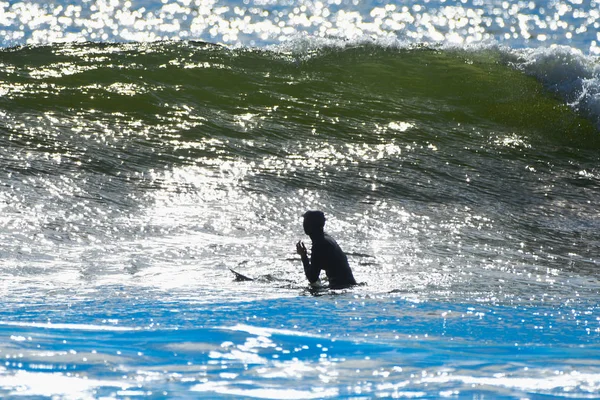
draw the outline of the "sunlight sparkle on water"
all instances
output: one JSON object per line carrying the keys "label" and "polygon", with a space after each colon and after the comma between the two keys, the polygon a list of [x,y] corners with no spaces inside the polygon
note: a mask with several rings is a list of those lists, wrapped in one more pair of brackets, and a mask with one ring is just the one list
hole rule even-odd
{"label": "sunlight sparkle on water", "polygon": [[5,390],[12,390],[14,395],[25,396],[49,396],[47,397],[60,396],[66,398],[78,398],[91,396],[96,388],[101,387],[110,387],[126,389],[132,386],[132,385],[121,380],[107,380],[89,379],[85,378],[79,374],[70,374],[38,372],[19,371],[13,375],[5,375],[0,372],[0,387]]}
{"label": "sunlight sparkle on water", "polygon": [[[540,396],[593,396],[600,388],[597,341],[600,334],[596,245],[599,176],[597,154],[588,148],[585,118],[598,116],[598,1],[408,1],[392,4],[356,1],[208,1],[180,0],[146,1],[92,0],[76,4],[30,1],[0,2],[2,45],[33,45],[4,49],[0,69],[0,140],[0,227],[1,269],[0,352],[0,396],[110,397],[227,397],[290,398]],[[326,231],[339,242],[360,285],[347,290],[310,291],[294,243],[311,240],[303,231],[302,214],[312,208],[326,212]],[[582,131],[566,146],[561,134]],[[71,40],[100,42],[34,46]],[[254,279],[238,282],[230,268]],[[557,114],[558,129],[545,121]]]}
{"label": "sunlight sparkle on water", "polygon": [[[248,45],[283,42],[307,33],[315,37],[328,38],[363,39],[375,37],[460,44],[475,43],[493,39],[502,41],[519,40],[541,43],[550,42],[568,42],[598,30],[600,26],[600,14],[594,10],[590,11],[571,2],[558,1],[545,5],[533,1],[525,2],[492,1],[485,4],[475,0],[433,8],[426,2],[402,5],[391,4],[370,8],[348,1],[304,1],[270,10],[260,2],[241,5],[237,2],[208,0],[182,1],[163,1],[161,5],[154,6],[136,1],[98,0],[78,5],[63,6],[51,4],[43,6],[27,1],[12,3],[1,3],[5,40],[9,43],[44,43],[62,41],[152,41],[170,39],[198,39],[231,44],[242,43]],[[599,54],[600,50],[595,40],[590,45],[590,52]],[[563,23],[568,15],[576,24]]]}

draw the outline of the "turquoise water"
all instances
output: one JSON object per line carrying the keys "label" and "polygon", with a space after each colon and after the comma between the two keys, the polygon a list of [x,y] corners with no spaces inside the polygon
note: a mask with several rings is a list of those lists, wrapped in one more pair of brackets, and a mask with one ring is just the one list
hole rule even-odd
{"label": "turquoise water", "polygon": [[[126,2],[93,1],[82,3],[1,2],[2,39],[0,53],[0,295],[4,306],[0,311],[0,395],[19,398],[479,398],[597,398],[600,390],[600,329],[598,260],[600,218],[598,21],[597,2],[479,2],[333,3]],[[356,278],[365,285],[350,290],[310,293],[294,245],[304,236],[300,216],[308,209],[322,209],[328,217],[326,229],[347,253]],[[254,282],[236,282],[230,268],[256,278]]]}
{"label": "turquoise water", "polygon": [[[534,304],[527,306],[436,301],[420,301],[387,295],[375,296],[364,293],[314,297],[296,294],[273,300],[200,302],[166,294],[150,295],[141,292],[134,301],[119,288],[112,288],[92,301],[41,307],[35,313],[15,306],[22,317],[19,323],[3,323],[2,332],[10,332],[12,345],[5,347],[7,371],[3,379],[3,394],[38,396],[51,395],[70,397],[105,396],[290,398],[453,397],[535,397],[593,396],[597,391],[597,332],[590,332],[598,306],[578,304],[571,307]],[[81,315],[82,310],[95,310],[94,314]],[[25,318],[40,322],[25,323]]]}

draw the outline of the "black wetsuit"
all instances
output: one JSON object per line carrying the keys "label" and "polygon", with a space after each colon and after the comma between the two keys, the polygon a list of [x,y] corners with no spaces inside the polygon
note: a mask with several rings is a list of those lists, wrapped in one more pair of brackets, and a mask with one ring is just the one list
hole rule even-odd
{"label": "black wetsuit", "polygon": [[329,288],[336,289],[346,288],[356,284],[346,256],[335,240],[325,233],[320,233],[315,235],[311,235],[312,245],[312,249],[310,262],[307,257],[302,257],[305,274],[310,283],[316,282],[319,278],[321,270],[325,270],[327,276],[329,280]]}

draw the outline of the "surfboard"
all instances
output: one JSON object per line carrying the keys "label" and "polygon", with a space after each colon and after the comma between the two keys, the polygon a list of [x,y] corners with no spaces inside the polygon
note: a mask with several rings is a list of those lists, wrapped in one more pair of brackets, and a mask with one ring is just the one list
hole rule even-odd
{"label": "surfboard", "polygon": [[[291,289],[301,289],[305,292],[313,296],[320,296],[332,294],[333,295],[341,294],[346,292],[351,288],[339,289],[331,289],[327,283],[320,280],[311,284],[307,287],[303,285],[299,286],[292,280],[279,278],[269,274],[253,278],[249,277],[230,268],[228,268],[234,275],[234,281],[239,282],[249,281],[263,283],[277,283],[280,285],[285,282],[285,286],[276,286],[280,288]],[[360,283],[355,286],[361,286],[366,285],[365,283]]]}
{"label": "surfboard", "polygon": [[235,276],[235,281],[254,281],[254,279],[246,276],[230,268],[229,269]]}

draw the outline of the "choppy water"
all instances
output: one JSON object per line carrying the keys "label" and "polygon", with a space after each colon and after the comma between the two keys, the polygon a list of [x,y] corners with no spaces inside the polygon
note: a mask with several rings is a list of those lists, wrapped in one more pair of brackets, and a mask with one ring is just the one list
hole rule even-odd
{"label": "choppy water", "polygon": [[[0,355],[6,359],[0,370],[0,393],[3,397],[364,398],[393,397],[508,398],[597,397],[600,390],[599,232],[600,186],[599,154],[600,96],[597,31],[600,16],[597,2],[450,2],[352,3],[109,2],[43,4],[35,2],[0,2],[0,161],[0,297]],[[307,209],[322,209],[328,217],[326,228],[347,253],[356,278],[367,286],[313,296],[308,291],[294,243],[303,238],[301,215]],[[254,282],[234,282],[230,267],[258,279]]]}

